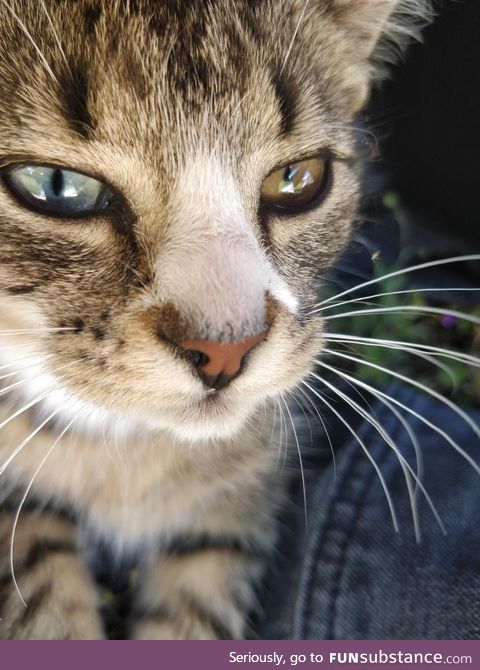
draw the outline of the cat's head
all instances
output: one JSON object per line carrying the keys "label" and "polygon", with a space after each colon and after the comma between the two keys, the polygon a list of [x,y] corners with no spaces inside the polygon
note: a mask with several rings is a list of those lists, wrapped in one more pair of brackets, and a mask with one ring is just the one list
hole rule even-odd
{"label": "cat's head", "polygon": [[266,399],[293,387],[309,370],[322,345],[322,321],[312,314],[317,277],[333,262],[348,240],[359,193],[359,166],[352,120],[365,102],[381,33],[402,34],[407,23],[394,23],[399,8],[418,17],[420,1],[370,0],[211,0],[204,2],[141,0],[0,0],[0,329],[32,331],[1,338],[0,360],[6,365],[14,358],[28,380],[15,389],[30,401],[46,393],[45,404],[93,418],[126,416],[191,439],[228,436],[236,432]]}

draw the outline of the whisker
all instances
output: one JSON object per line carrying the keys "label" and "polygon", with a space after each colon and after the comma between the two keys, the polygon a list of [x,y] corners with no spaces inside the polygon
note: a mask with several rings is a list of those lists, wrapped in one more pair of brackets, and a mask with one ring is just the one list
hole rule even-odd
{"label": "whisker", "polygon": [[[378,139],[374,132],[369,128],[365,128],[346,124],[330,123],[326,125],[328,128],[344,130],[348,132],[352,131],[358,133],[367,137],[373,142],[374,148],[378,148]],[[373,223],[377,223],[379,222],[374,220]],[[364,216],[361,220],[366,220]]]}
{"label": "whisker", "polygon": [[296,395],[296,391],[299,389],[293,389],[286,392],[287,397],[291,397],[293,399],[303,415],[307,424],[310,436],[310,446],[313,446],[313,432],[311,427],[311,423],[306,411],[302,404],[300,400]]}
{"label": "whisker", "polygon": [[[414,446],[417,466],[417,471],[416,473],[403,455],[393,439],[377,420],[356,402],[324,379],[318,376],[313,373],[313,376],[323,383],[343,399],[348,404],[352,406],[358,414],[374,427],[384,440],[393,450],[398,460],[403,472],[405,479],[410,502],[415,534],[418,543],[421,539],[421,535],[416,498],[416,492],[417,488],[421,490],[433,514],[443,533],[446,534],[446,530],[435,506],[428,493],[422,483],[419,474],[421,467],[422,460],[420,447],[414,433],[406,421],[401,415],[389,402],[379,398],[392,412],[407,432]],[[415,483],[415,488],[412,487],[412,477]]]}
{"label": "whisker", "polygon": [[71,331],[76,329],[72,327],[59,327],[57,328],[47,327],[45,328],[17,329],[7,330],[0,330],[0,337],[13,335],[17,335],[35,333],[53,332],[66,331]]}
{"label": "whisker", "polygon": [[[287,436],[287,430],[285,417],[279,398],[275,398],[279,410],[280,418],[279,428],[280,432],[279,437],[279,442],[276,461],[276,465],[278,466],[281,456],[283,456],[282,469],[284,468],[286,460],[287,454],[288,443]],[[285,447],[283,444],[285,441]]]}
{"label": "whisker", "polygon": [[[452,384],[452,391],[455,391],[457,387],[457,380],[451,368],[434,357],[412,347],[402,346],[382,345],[383,348],[395,351],[403,351],[419,358],[440,369],[449,377]],[[330,340],[328,337],[324,338],[326,342],[345,344],[351,344],[350,340],[344,340],[335,338]],[[373,346],[378,347],[379,345],[367,343],[364,346]]]}
{"label": "whisker", "polygon": [[28,343],[20,343],[22,344],[8,345],[1,345],[0,348],[0,354],[7,352],[17,351],[18,350],[25,349],[25,347],[29,347],[32,346]]}
{"label": "whisker", "polygon": [[[415,504],[414,493],[409,470],[412,470],[406,461],[392,438],[376,419],[356,402],[332,384],[313,373],[311,375],[320,381],[341,398],[357,412],[362,417],[373,426],[383,439],[392,449],[396,455],[402,469],[405,479],[410,500],[415,533],[417,540],[420,538],[420,533],[418,519],[418,513]],[[416,480],[416,475],[412,472]]]}
{"label": "whisker", "polygon": [[55,28],[50,15],[45,4],[44,0],[39,0],[45,15],[50,25],[53,35],[58,47],[63,60],[68,70],[71,75],[71,70],[64,50],[61,43],[57,30]]}
{"label": "whisker", "polygon": [[[321,423],[327,439],[332,457],[333,473],[333,478],[335,482],[336,476],[337,471],[336,466],[336,459],[332,441],[326,426],[326,424],[320,412],[308,394],[300,386],[296,389],[304,396],[311,406],[315,412],[318,418]],[[304,382],[300,382],[301,385]]]}
{"label": "whisker", "polygon": [[[6,395],[11,391],[18,387],[26,384],[32,381],[32,377],[28,376],[3,388],[0,388],[0,397]],[[62,365],[57,367],[54,371],[54,374],[61,370],[70,367],[78,362],[75,360]],[[21,374],[21,370],[18,374]]]}
{"label": "whisker", "polygon": [[310,314],[321,312],[349,304],[368,301],[376,298],[393,296],[397,295],[414,294],[436,292],[476,292],[480,291],[480,288],[464,287],[455,288],[453,287],[442,288],[436,287],[431,287],[427,288],[423,288],[407,289],[377,293],[366,296],[362,296],[345,301],[337,302],[326,305],[323,307],[311,310]]}
{"label": "whisker", "polygon": [[280,396],[283,402],[291,423],[293,433],[298,455],[301,476],[303,497],[304,511],[305,529],[309,528],[308,527],[308,522],[307,503],[306,490],[305,477],[301,452],[300,446],[297,433],[293,419],[288,404],[282,396]]}
{"label": "whisker", "polygon": [[273,444],[273,441],[276,428],[277,424],[277,404],[279,403],[274,403],[272,404],[273,410],[273,416],[271,424],[270,436],[269,437],[268,444]]}
{"label": "whisker", "polygon": [[47,460],[62,438],[72,425],[76,419],[76,416],[62,431],[56,439],[35,471],[19,504],[14,520],[11,537],[10,546],[10,569],[14,586],[25,608],[28,606],[24,599],[18,585],[15,574],[14,565],[14,545],[16,530],[21,512],[22,509],[28,495],[39,473],[45,464]]}
{"label": "whisker", "polygon": [[[421,448],[417,436],[407,420],[402,415],[390,402],[383,398],[376,396],[375,397],[387,407],[402,425],[410,440],[414,449],[416,465],[414,499],[416,500],[417,491],[423,488],[418,484],[422,481],[423,464],[423,460]],[[424,495],[443,533],[446,534],[446,530],[443,524],[442,520],[429,496],[425,494],[427,490],[423,490]],[[416,539],[420,540],[420,536]]]}
{"label": "whisker", "polygon": [[378,370],[403,381],[419,389],[438,400],[447,406],[465,421],[465,422],[480,439],[480,428],[472,418],[455,403],[444,396],[440,393],[420,382],[414,380],[400,373],[388,369],[375,363],[333,350],[325,349],[324,351],[347,360],[359,363]]}
{"label": "whisker", "polygon": [[[0,370],[4,370],[10,368],[18,366],[19,363],[25,362],[29,360],[32,361],[36,359],[32,358],[28,359],[28,355],[27,357],[21,359],[17,359],[13,362],[7,363],[0,366]],[[18,368],[16,369],[20,372],[23,368]],[[0,348],[0,353],[1,351],[1,346]]]}
{"label": "whisker", "polygon": [[475,367],[480,367],[480,358],[460,352],[431,345],[420,343],[414,343],[398,340],[389,340],[381,338],[374,338],[338,333],[332,333],[328,332],[325,339],[333,341],[347,341],[351,343],[359,344],[367,346],[387,346],[398,347],[402,346],[413,347],[417,350],[423,350],[428,351],[442,357],[450,358],[458,362],[467,363]]}
{"label": "whisker", "polygon": [[58,87],[59,83],[45,56],[42,52],[24,23],[20,18],[13,8],[8,4],[7,0],[0,0],[16,21],[18,25],[27,38],[33,46],[46,70],[50,76]]}
{"label": "whisker", "polygon": [[25,378],[11,384],[5,387],[0,389],[0,397],[7,394],[14,389],[27,383],[32,381],[32,378]]}
{"label": "whisker", "polygon": [[[11,372],[6,373],[0,376],[0,380],[2,380],[22,374],[22,373],[32,369],[38,369],[38,362],[35,362],[31,365],[24,367],[18,368]],[[15,363],[6,365],[7,366],[0,366],[0,371],[6,367],[13,367],[14,365],[18,365],[18,362]],[[1,391],[1,385],[0,388]]]}
{"label": "whisker", "polygon": [[[50,387],[50,388],[40,394],[35,398],[24,405],[16,411],[6,419],[0,422],[0,430],[14,419],[47,397],[54,389],[54,387]],[[78,362],[75,360],[56,368],[53,373],[55,373],[62,369],[66,368]],[[3,389],[0,393],[1,396],[7,389]],[[25,383],[32,380],[27,379],[23,382]]]}
{"label": "whisker", "polygon": [[60,412],[60,409],[56,409],[53,413],[48,416],[48,417],[17,446],[11,454],[3,463],[0,467],[0,476],[4,473],[8,466],[16,457],[29,442],[43,429],[46,424]]}
{"label": "whisker", "polygon": [[297,36],[301,25],[305,16],[306,11],[308,7],[310,0],[305,0],[302,10],[295,28],[295,30],[288,48],[282,65],[280,71],[280,75],[282,74],[285,68],[291,53]]}
{"label": "whisker", "polygon": [[428,306],[418,306],[413,305],[409,306],[399,306],[371,308],[363,310],[357,310],[324,317],[325,321],[348,317],[361,316],[365,316],[386,313],[391,313],[416,314],[414,313],[453,316],[465,321],[480,325],[480,317],[450,309],[439,308]]}
{"label": "whisker", "polygon": [[319,365],[344,378],[349,380],[368,391],[380,395],[415,417],[445,439],[472,467],[480,475],[480,467],[476,462],[450,435],[417,412],[395,398],[386,394],[363,381],[359,380],[344,372],[332,367],[321,361],[316,361]]}
{"label": "whisker", "polygon": [[34,399],[23,406],[13,414],[8,417],[7,419],[0,423],[0,429],[1,429],[25,411],[29,409],[39,402],[47,397],[51,391],[51,388],[38,396]]}
{"label": "whisker", "polygon": [[[397,516],[391,495],[383,475],[377,463],[368,450],[365,444],[358,434],[340,413],[334,408],[332,404],[328,401],[303,379],[303,384],[330,409],[331,412],[344,424],[347,429],[354,437],[361,447],[367,457],[372,464],[380,481],[387,500],[395,532],[399,533],[399,526]],[[323,382],[324,379],[318,378]]]}
{"label": "whisker", "polygon": [[318,303],[316,307],[329,303],[353,292],[387,279],[420,270],[457,262],[463,262],[476,261],[480,260],[480,254],[468,254],[470,255],[455,256],[422,263],[411,266],[385,274],[367,281],[345,290]]}

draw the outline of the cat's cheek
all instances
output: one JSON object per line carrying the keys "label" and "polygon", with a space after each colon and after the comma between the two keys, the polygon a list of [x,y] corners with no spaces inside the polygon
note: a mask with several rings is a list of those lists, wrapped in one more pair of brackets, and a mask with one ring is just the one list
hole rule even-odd
{"label": "cat's cheek", "polygon": [[253,394],[258,397],[269,398],[294,388],[304,377],[310,373],[323,347],[323,335],[324,329],[323,320],[317,315],[311,315],[303,319],[283,311],[278,316],[263,345],[253,351],[244,375],[236,381],[237,394],[249,396]]}

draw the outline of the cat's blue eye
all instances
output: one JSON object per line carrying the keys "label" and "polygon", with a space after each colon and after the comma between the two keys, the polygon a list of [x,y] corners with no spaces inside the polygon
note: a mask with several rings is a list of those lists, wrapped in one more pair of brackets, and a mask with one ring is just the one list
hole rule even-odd
{"label": "cat's blue eye", "polygon": [[50,166],[32,165],[22,165],[9,170],[6,176],[8,184],[17,197],[28,207],[59,217],[85,216],[99,212],[105,209],[113,198],[114,194],[110,188],[102,182],[81,173]]}

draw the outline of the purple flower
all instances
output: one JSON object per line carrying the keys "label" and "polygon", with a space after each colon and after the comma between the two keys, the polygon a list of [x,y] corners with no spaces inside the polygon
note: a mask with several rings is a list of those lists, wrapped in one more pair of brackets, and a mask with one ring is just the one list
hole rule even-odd
{"label": "purple flower", "polygon": [[456,316],[451,315],[445,315],[441,317],[441,323],[443,327],[447,329],[451,329],[455,327],[457,323],[458,320]]}

